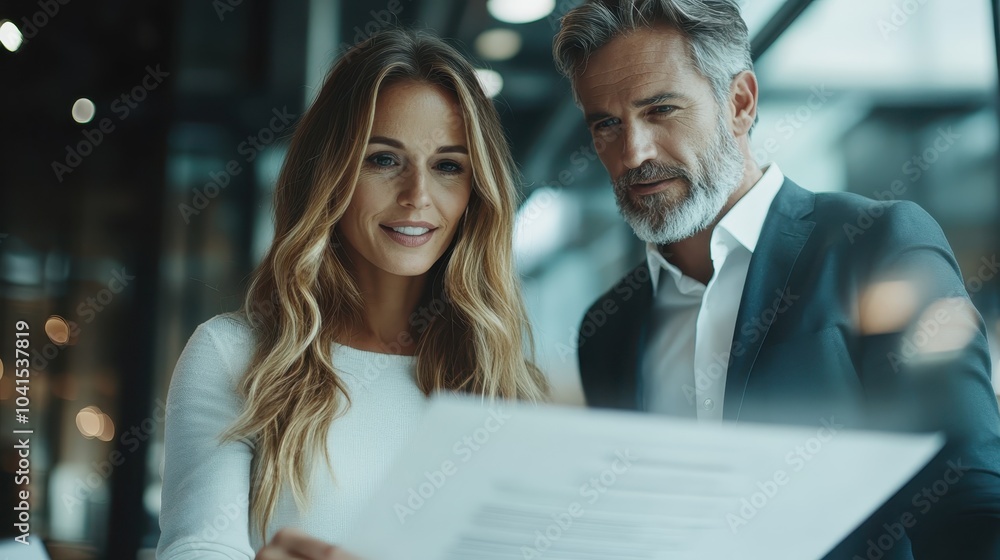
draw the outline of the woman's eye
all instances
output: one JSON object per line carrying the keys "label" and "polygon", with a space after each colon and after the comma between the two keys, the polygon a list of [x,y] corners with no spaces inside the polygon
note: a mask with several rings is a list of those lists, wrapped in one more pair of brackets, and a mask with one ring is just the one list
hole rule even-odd
{"label": "woman's eye", "polygon": [[376,154],[368,158],[367,161],[373,164],[378,167],[390,167],[396,164],[396,159],[392,156],[388,154]]}
{"label": "woman's eye", "polygon": [[462,166],[455,162],[449,161],[445,161],[438,164],[437,167],[440,171],[451,174],[459,173],[463,170]]}

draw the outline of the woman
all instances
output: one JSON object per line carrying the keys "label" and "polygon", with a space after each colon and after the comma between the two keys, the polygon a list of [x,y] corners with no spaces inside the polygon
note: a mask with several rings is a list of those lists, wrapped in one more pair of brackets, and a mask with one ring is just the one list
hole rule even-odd
{"label": "woman", "polygon": [[391,30],[377,35],[351,50],[337,63],[295,133],[275,191],[276,232],[274,242],[253,276],[242,311],[218,316],[197,327],[179,360],[169,390],[158,558],[252,558],[279,529],[289,527],[262,552],[262,557],[311,557],[291,550],[341,541],[384,477],[422,410],[426,396],[435,390],[455,390],[494,398],[545,399],[546,380],[522,351],[531,341],[511,256],[515,199],[511,159],[495,109],[479,85],[472,66],[441,40],[409,31]]}

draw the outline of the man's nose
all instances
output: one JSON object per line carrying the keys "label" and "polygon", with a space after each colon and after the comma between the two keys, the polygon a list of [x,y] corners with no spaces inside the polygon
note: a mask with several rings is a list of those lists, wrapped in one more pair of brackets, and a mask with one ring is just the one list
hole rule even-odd
{"label": "man's nose", "polygon": [[622,163],[626,168],[633,169],[640,167],[644,162],[655,159],[657,154],[656,146],[652,132],[648,127],[640,123],[623,126]]}

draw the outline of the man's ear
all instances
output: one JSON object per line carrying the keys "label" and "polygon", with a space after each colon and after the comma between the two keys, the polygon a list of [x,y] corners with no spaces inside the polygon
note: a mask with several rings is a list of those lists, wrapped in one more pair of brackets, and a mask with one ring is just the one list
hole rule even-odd
{"label": "man's ear", "polygon": [[731,124],[734,135],[738,137],[748,133],[756,120],[758,97],[758,84],[755,74],[750,71],[743,71],[733,78],[731,85],[731,91],[729,101],[733,116]]}

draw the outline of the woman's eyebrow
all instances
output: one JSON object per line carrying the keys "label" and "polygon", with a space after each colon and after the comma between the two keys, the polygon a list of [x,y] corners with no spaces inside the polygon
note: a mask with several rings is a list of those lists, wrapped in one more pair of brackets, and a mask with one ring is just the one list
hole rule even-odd
{"label": "woman's eyebrow", "polygon": [[381,136],[374,136],[369,139],[369,144],[376,143],[383,144],[400,149],[404,149],[403,143],[399,141],[392,138]]}
{"label": "woman's eyebrow", "polygon": [[[387,145],[401,150],[405,149],[405,145],[401,142],[393,138],[381,136],[374,136],[369,139],[369,144],[373,144],[375,143]],[[462,145],[448,145],[436,148],[435,153],[455,153],[468,154],[468,150],[466,146]]]}

